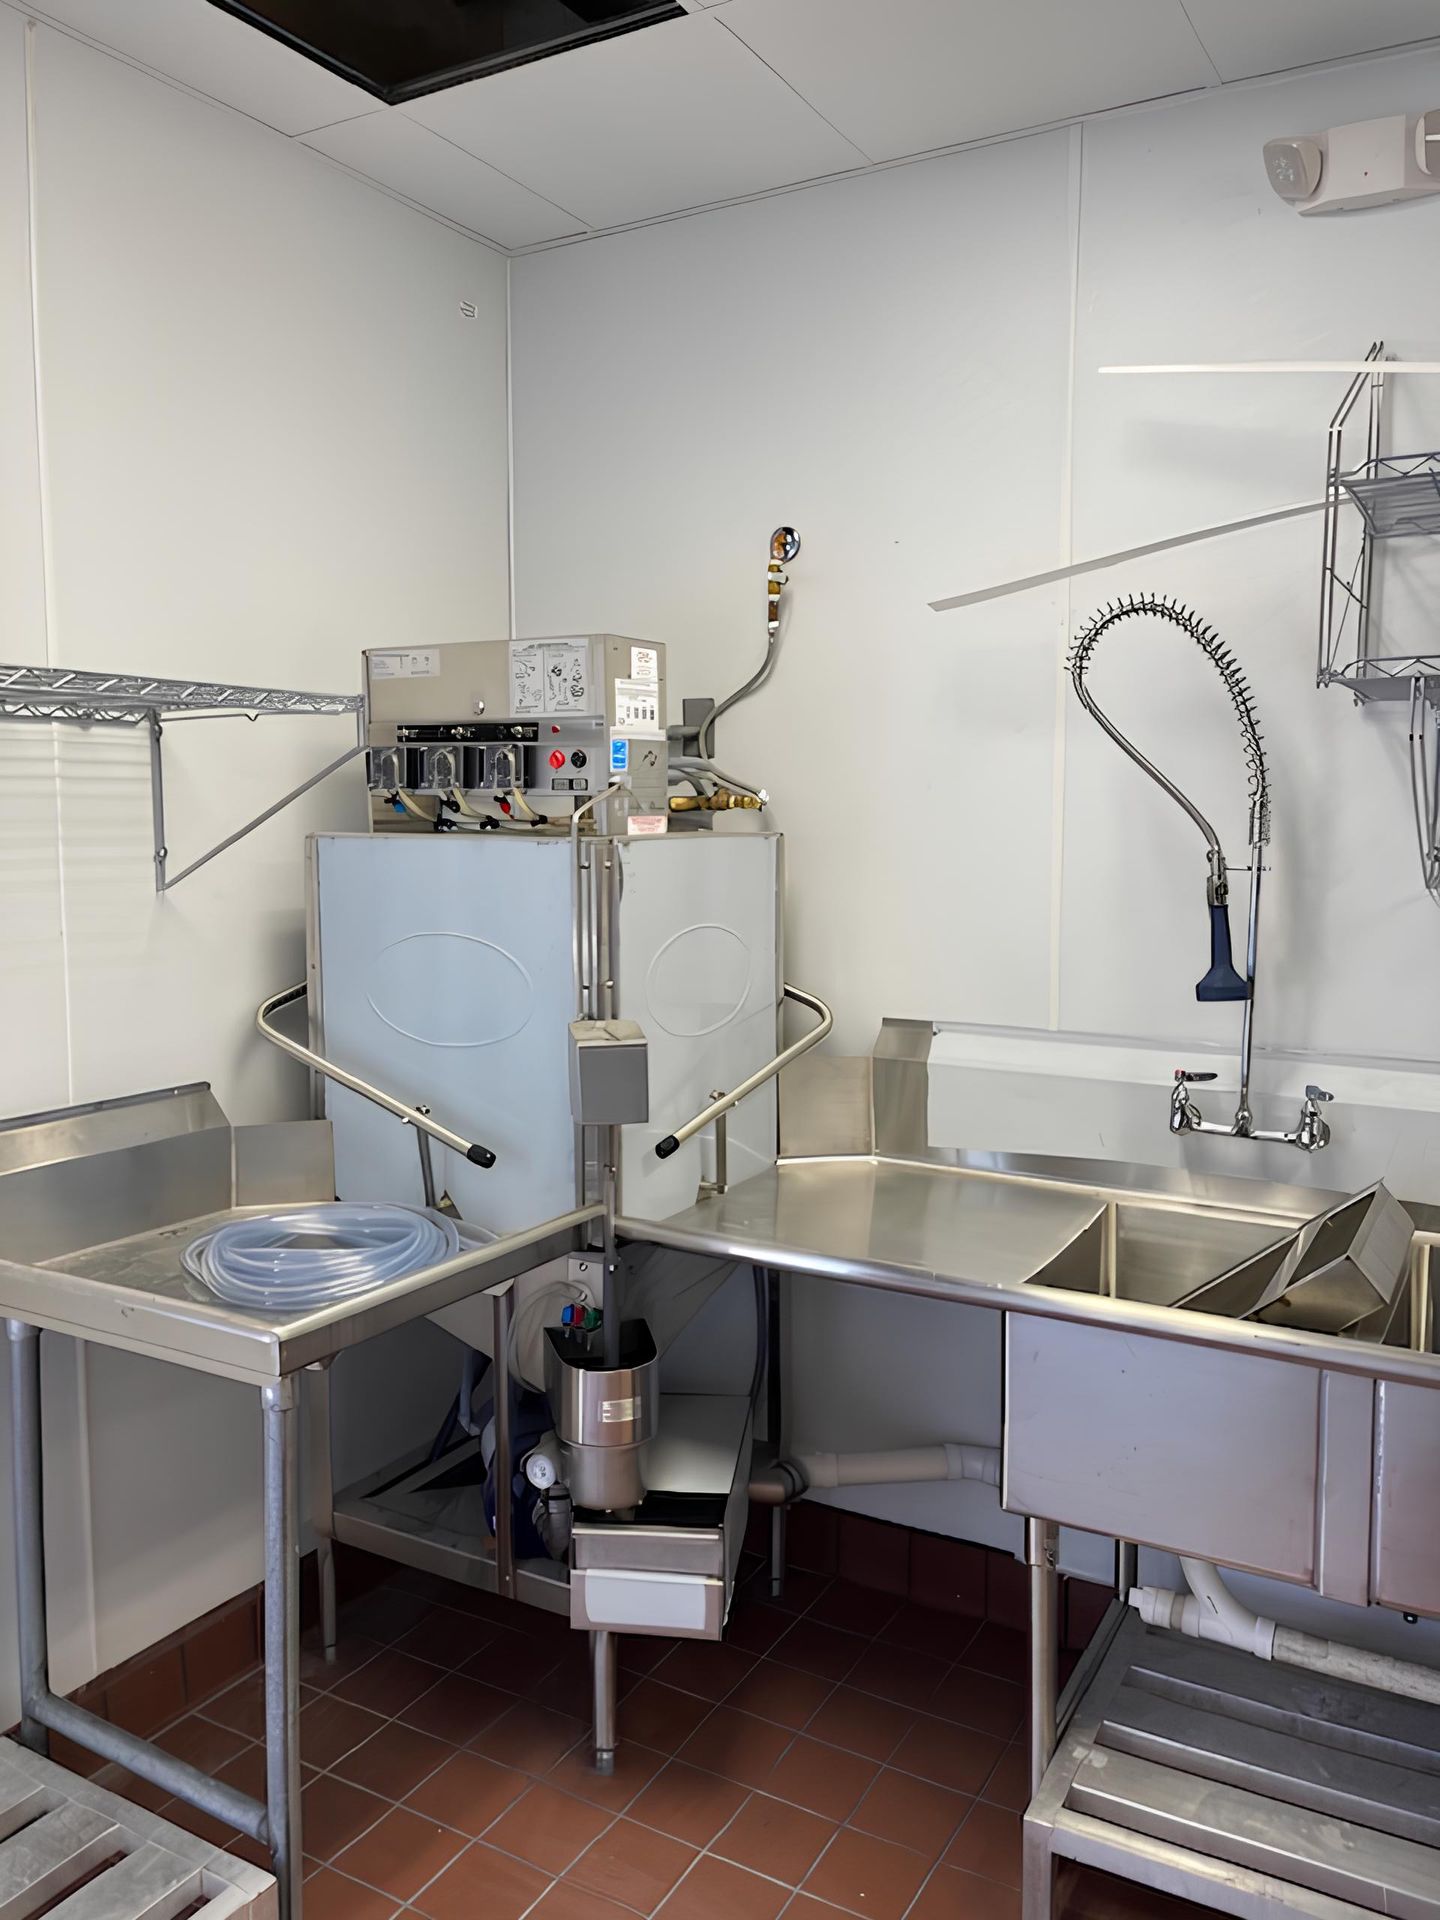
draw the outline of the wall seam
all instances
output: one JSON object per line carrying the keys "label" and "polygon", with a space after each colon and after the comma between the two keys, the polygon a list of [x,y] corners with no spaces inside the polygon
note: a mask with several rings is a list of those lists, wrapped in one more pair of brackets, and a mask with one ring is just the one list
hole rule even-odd
{"label": "wall seam", "polygon": [[517,609],[515,554],[516,505],[515,500],[515,461],[512,301],[513,261],[507,258],[505,281],[505,352],[507,464],[506,473],[507,557],[508,619],[510,638],[517,637],[516,615]]}
{"label": "wall seam", "polygon": [[[1050,907],[1048,1026],[1053,1032],[1060,1028],[1061,994],[1061,935],[1064,879],[1066,739],[1066,659],[1073,616],[1072,582],[1066,579],[1060,598],[1060,631],[1057,651],[1054,709],[1050,867],[1051,888]],[[1071,126],[1067,188],[1071,242],[1069,330],[1067,352],[1065,441],[1063,457],[1060,527],[1061,565],[1071,565],[1074,555],[1074,449],[1083,182],[1084,122]]]}
{"label": "wall seam", "polygon": [[[53,643],[54,576],[41,343],[38,252],[38,196],[34,50],[38,23],[27,18],[24,29],[24,76],[27,251],[30,313],[32,381],[41,564],[43,642],[46,667],[56,666]],[[99,1668],[98,1596],[96,1580],[88,1364],[84,1342],[69,1342],[76,1413],[77,1506],[86,1600],[84,1624],[92,1676]],[[62,728],[50,725],[56,830],[56,863],[67,1103],[75,1101],[75,1084],[71,976],[71,948],[66,885],[62,791]]]}

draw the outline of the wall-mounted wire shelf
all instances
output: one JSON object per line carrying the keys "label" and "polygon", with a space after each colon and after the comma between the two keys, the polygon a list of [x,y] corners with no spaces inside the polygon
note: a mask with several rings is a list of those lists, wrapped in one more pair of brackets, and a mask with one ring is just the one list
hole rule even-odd
{"label": "wall-mounted wire shelf", "polygon": [[[364,695],[319,693],[121,673],[100,673],[62,667],[0,664],[0,720],[93,727],[147,727],[149,734],[156,891],[165,893],[365,751]],[[355,715],[357,743],[174,875],[167,873],[162,737],[166,723],[240,716],[252,720],[275,716],[335,716]]]}
{"label": "wall-mounted wire shelf", "polygon": [[[1377,545],[1396,537],[1440,534],[1440,453],[1396,455],[1383,452],[1386,357],[1384,341],[1374,341],[1330,422],[1328,442],[1317,684],[1345,686],[1359,703],[1409,702],[1409,745],[1414,820],[1423,885],[1440,905],[1440,650],[1393,654],[1372,652],[1372,616],[1376,595]],[[1363,398],[1367,398],[1365,460],[1352,470],[1344,467],[1344,432]]]}
{"label": "wall-mounted wire shelf", "polygon": [[1351,473],[1340,475],[1340,485],[1360,509],[1372,539],[1440,534],[1440,451],[1408,456],[1382,456]]}

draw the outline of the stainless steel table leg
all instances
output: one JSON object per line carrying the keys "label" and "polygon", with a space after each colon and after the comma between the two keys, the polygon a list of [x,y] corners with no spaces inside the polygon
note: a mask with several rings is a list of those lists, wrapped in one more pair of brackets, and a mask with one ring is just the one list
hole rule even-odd
{"label": "stainless steel table leg", "polygon": [[265,1607],[264,1620],[266,1765],[266,1798],[270,1847],[279,1891],[280,1920],[301,1920],[303,1868],[300,1801],[299,1705],[298,1384],[293,1374],[261,1389],[264,1432]]}
{"label": "stainless steel table leg", "polygon": [[1052,1920],[1054,1897],[1054,1856],[1051,1843],[1053,1829],[1039,1826],[1027,1820],[1022,1826],[1022,1920]]}
{"label": "stainless steel table leg", "polygon": [[49,1733],[31,1713],[32,1706],[49,1693],[47,1612],[44,1550],[40,1348],[38,1329],[11,1318],[5,1322],[10,1354],[13,1525],[17,1603],[17,1630],[22,1718],[19,1734],[24,1744],[38,1753],[49,1754]]}
{"label": "stainless steel table leg", "polygon": [[1036,1792],[1055,1750],[1058,1688],[1058,1528],[1050,1522],[1026,1518],[1026,1560],[1029,1570],[1030,1692],[1030,1785],[1032,1795]]}
{"label": "stainless steel table leg", "polygon": [[331,1358],[307,1367],[306,1409],[309,1444],[309,1466],[311,1489],[311,1523],[317,1539],[317,1563],[322,1644],[325,1660],[334,1661],[337,1649],[337,1606],[333,1532],[334,1520],[333,1428],[332,1423]]}
{"label": "stainless steel table leg", "polygon": [[[773,1267],[765,1274],[766,1316],[766,1392],[767,1398],[766,1437],[777,1459],[783,1454],[783,1377],[780,1277]],[[786,1559],[787,1508],[782,1504],[772,1508],[770,1524],[770,1586],[772,1598],[782,1597],[784,1590]]]}
{"label": "stainless steel table leg", "polygon": [[1116,1540],[1115,1545],[1115,1593],[1122,1603],[1128,1605],[1130,1592],[1138,1583],[1138,1548],[1134,1543]]}
{"label": "stainless steel table leg", "polygon": [[591,1636],[592,1670],[594,1702],[594,1756],[596,1772],[606,1776],[614,1771],[617,1736],[617,1694],[618,1636],[608,1631],[595,1631]]}

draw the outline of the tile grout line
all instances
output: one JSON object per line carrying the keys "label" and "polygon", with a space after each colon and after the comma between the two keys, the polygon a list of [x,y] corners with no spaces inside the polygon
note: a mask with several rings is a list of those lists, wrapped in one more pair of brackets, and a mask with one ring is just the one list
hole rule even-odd
{"label": "tile grout line", "polygon": [[[846,1633],[855,1639],[860,1649],[850,1667],[837,1678],[823,1674],[815,1674],[809,1669],[790,1666],[776,1656],[776,1651],[802,1621],[810,1617],[814,1609],[837,1584],[835,1578],[829,1577],[821,1589],[802,1610],[791,1617],[790,1622],[765,1652],[749,1656],[750,1664],[745,1672],[717,1699],[692,1693],[689,1689],[677,1686],[673,1680],[663,1680],[663,1670],[675,1652],[689,1643],[682,1642],[668,1650],[654,1666],[637,1673],[628,1691],[632,1691],[648,1679],[654,1679],[658,1684],[670,1686],[674,1691],[686,1694],[688,1698],[705,1700],[707,1710],[675,1752],[667,1754],[658,1749],[644,1748],[645,1752],[658,1754],[662,1763],[611,1816],[601,1829],[561,1874],[550,1876],[550,1886],[537,1897],[537,1901],[545,1898],[552,1887],[564,1880],[581,1858],[606,1837],[622,1819],[630,1818],[634,1824],[665,1838],[676,1839],[677,1836],[665,1835],[661,1829],[649,1827],[643,1820],[636,1819],[629,1811],[650,1785],[661,1777],[672,1764],[690,1766],[717,1779],[727,1779],[726,1783],[744,1791],[745,1798],[735,1813],[705,1845],[697,1850],[695,1857],[656,1911],[660,1911],[694,1870],[700,1858],[711,1857],[740,1871],[752,1873],[774,1885],[784,1888],[789,1895],[783,1910],[787,1910],[801,1892],[803,1884],[792,1888],[785,1882],[751,1867],[729,1860],[713,1851],[716,1842],[729,1830],[744,1809],[757,1794],[765,1798],[773,1798],[781,1804],[796,1808],[822,1819],[827,1817],[816,1813],[815,1809],[802,1806],[801,1802],[786,1800],[783,1795],[770,1793],[766,1788],[751,1786],[744,1782],[728,1780],[726,1776],[714,1773],[709,1768],[695,1767],[695,1763],[681,1759],[681,1752],[711,1719],[718,1708],[727,1704],[738,1690],[748,1682],[759,1668],[762,1661],[769,1659],[788,1672],[803,1674],[807,1677],[828,1684],[828,1690],[816,1704],[801,1727],[794,1728],[775,1721],[766,1720],[763,1714],[746,1714],[758,1722],[776,1727],[791,1736],[772,1764],[777,1767],[794,1748],[797,1741],[803,1737],[815,1740],[818,1745],[831,1746],[836,1743],[819,1741],[808,1730],[824,1707],[834,1696],[841,1686],[848,1685],[850,1677],[863,1655],[865,1649],[883,1642],[885,1627],[895,1614],[888,1616],[886,1622],[867,1634],[844,1628],[829,1628],[830,1632]],[[468,1743],[461,1745],[448,1741],[440,1742],[451,1749],[430,1771],[408,1788],[402,1799],[392,1799],[382,1794],[375,1794],[375,1798],[383,1802],[383,1811],[359,1833],[353,1836],[331,1857],[319,1862],[320,1866],[335,1872],[385,1899],[396,1899],[395,1895],[383,1888],[374,1887],[337,1864],[343,1855],[374,1831],[391,1811],[405,1811],[422,1820],[429,1820],[438,1829],[452,1834],[463,1843],[452,1858],[428,1881],[405,1901],[399,1903],[399,1911],[420,1911],[411,1904],[419,1898],[446,1872],[474,1846],[484,1844],[534,1870],[545,1873],[546,1869],[537,1867],[535,1862],[524,1860],[522,1856],[511,1854],[506,1849],[497,1847],[486,1838],[513,1807],[519,1805],[536,1785],[549,1785],[553,1791],[568,1794],[568,1790],[554,1782],[553,1775],[557,1768],[583,1745],[588,1736],[583,1733],[560,1754],[542,1774],[530,1772],[523,1768],[510,1768],[506,1770],[519,1774],[526,1782],[520,1794],[478,1834],[472,1835],[443,1821],[435,1820],[407,1804],[408,1800],[460,1753],[470,1753],[497,1766],[506,1764],[494,1760]],[[326,1766],[313,1769],[313,1777],[330,1777],[356,1791],[373,1793],[373,1789],[362,1787],[336,1770],[359,1749],[379,1736],[387,1727],[398,1726],[421,1737],[438,1740],[440,1736],[425,1733],[423,1729],[412,1726],[401,1717],[431,1690],[447,1678],[473,1678],[477,1684],[494,1684],[479,1681],[478,1677],[465,1671],[473,1661],[477,1660],[497,1641],[492,1640],[467,1656],[455,1666],[427,1660],[421,1655],[407,1652],[402,1656],[432,1668],[437,1676],[431,1687],[424,1690],[405,1706],[390,1714],[377,1714],[373,1708],[364,1707],[360,1702],[346,1700],[332,1687],[309,1687],[314,1699],[306,1702],[307,1707],[319,1699],[334,1698],[342,1704],[356,1707],[358,1711],[373,1714],[380,1724],[353,1747],[338,1756]],[[993,1734],[987,1734],[984,1729],[966,1727],[964,1723],[947,1720],[943,1717],[927,1713],[923,1708],[911,1707],[900,1701],[890,1700],[887,1696],[865,1693],[866,1697],[923,1721],[934,1721],[937,1725],[958,1727],[994,1741],[1001,1750],[976,1792],[965,1796],[972,1803],[947,1839],[944,1847],[927,1874],[916,1896],[917,1901],[938,1866],[944,1863],[944,1854],[972,1815],[982,1796],[1014,1740],[1006,1741]],[[400,1651],[399,1643],[410,1636],[435,1613],[443,1612],[484,1628],[493,1628],[496,1635],[514,1630],[489,1620],[483,1615],[477,1615],[422,1594],[412,1594],[413,1599],[430,1601],[430,1611],[420,1620],[388,1641],[377,1641],[374,1652],[342,1678],[347,1682],[378,1660],[383,1653]],[[894,1767],[892,1763],[899,1744],[888,1757],[880,1760],[874,1760],[868,1755],[851,1755],[871,1762],[875,1772],[857,1803],[843,1819],[829,1821],[835,1831],[807,1870],[805,1876],[807,1880],[834,1844],[840,1832],[850,1826],[851,1819],[881,1773],[887,1769],[945,1791],[959,1792],[959,1789],[942,1787],[940,1782],[927,1780],[925,1776],[910,1773],[907,1769]],[[193,1716],[230,1734],[242,1742],[240,1751],[224,1764],[232,1765],[251,1747],[259,1748],[262,1744],[239,1730],[209,1716],[204,1709],[256,1676],[253,1672],[231,1681],[216,1693],[195,1706],[187,1706],[185,1713],[168,1725],[173,1726],[180,1720]],[[947,1661],[936,1661],[943,1669],[943,1678],[947,1678],[960,1667],[963,1657],[986,1624],[1004,1624],[983,1618],[975,1623],[962,1645],[961,1652]],[[497,1724],[518,1706],[529,1705],[540,1711],[557,1711],[545,1708],[527,1694],[517,1694],[511,1697],[511,1705],[502,1709],[491,1725]],[[557,1651],[532,1683],[536,1687],[540,1686],[562,1665],[565,1655]],[[583,1805],[588,1805],[600,1812],[611,1811],[577,1795],[567,1795]],[[936,1658],[917,1649],[902,1648],[898,1651],[915,1651],[921,1658]],[[981,1673],[982,1677],[1001,1678],[995,1675],[984,1676],[982,1669],[966,1669],[973,1672]],[[836,1746],[835,1751],[850,1754],[852,1750]],[[747,1709],[735,1707],[732,1711],[745,1713]],[[885,1835],[872,1835],[871,1837],[884,1841]],[[907,1848],[909,1852],[919,1854],[921,1849]],[[891,1841],[887,1844],[904,1846],[903,1842]],[[895,1612],[906,1603],[898,1600]],[[394,1591],[410,1593],[410,1589],[398,1588]],[[851,1828],[853,1832],[864,1833],[865,1829]],[[828,1626],[827,1622],[815,1621],[817,1625]],[[537,1638],[536,1650],[540,1652],[541,1644]],[[854,1690],[864,1693],[863,1687]],[[502,1688],[497,1691],[509,1691]],[[976,1876],[983,1879],[987,1876]]]}

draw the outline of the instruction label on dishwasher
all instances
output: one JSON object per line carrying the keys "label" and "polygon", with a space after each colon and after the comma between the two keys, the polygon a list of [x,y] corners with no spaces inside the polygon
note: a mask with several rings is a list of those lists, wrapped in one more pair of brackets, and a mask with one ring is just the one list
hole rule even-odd
{"label": "instruction label on dishwasher", "polygon": [[659,693],[657,681],[617,680],[614,684],[615,708],[614,731],[627,734],[659,734]]}
{"label": "instruction label on dishwasher", "polygon": [[584,641],[512,643],[509,650],[511,711],[516,716],[576,714],[589,711],[588,644]]}
{"label": "instruction label on dishwasher", "polygon": [[657,648],[636,645],[631,647],[630,658],[630,679],[634,681],[656,683],[659,677],[659,657]]}
{"label": "instruction label on dishwasher", "polygon": [[637,1397],[628,1397],[601,1401],[601,1424],[613,1424],[633,1422],[637,1416],[639,1405]]}
{"label": "instruction label on dishwasher", "polygon": [[440,673],[439,650],[434,648],[371,652],[368,657],[370,677],[374,680],[421,677],[437,677]]}

